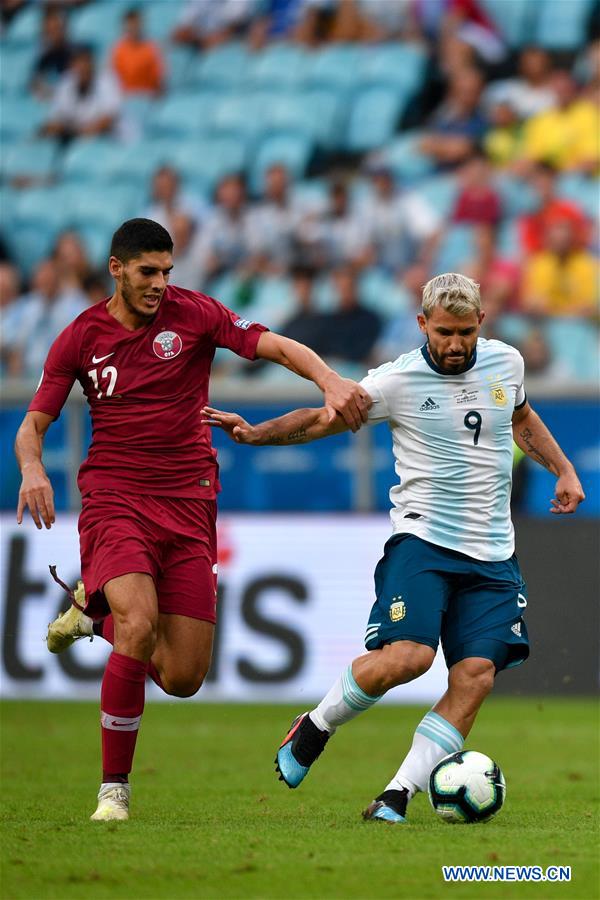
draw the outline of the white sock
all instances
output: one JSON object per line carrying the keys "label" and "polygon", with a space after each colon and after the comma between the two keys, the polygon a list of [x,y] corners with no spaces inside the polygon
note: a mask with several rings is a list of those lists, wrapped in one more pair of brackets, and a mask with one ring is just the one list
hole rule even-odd
{"label": "white sock", "polygon": [[434,767],[443,757],[463,749],[464,739],[460,732],[439,714],[431,711],[426,714],[415,731],[411,748],[394,777],[387,786],[385,790],[408,790],[409,800],[419,791],[426,791],[430,773]]}
{"label": "white sock", "polygon": [[310,712],[310,717],[314,724],[322,730],[332,733],[336,730],[336,727],[354,718],[377,702],[382,697],[368,695],[358,685],[353,676],[350,665],[337,680],[323,699],[314,710]]}

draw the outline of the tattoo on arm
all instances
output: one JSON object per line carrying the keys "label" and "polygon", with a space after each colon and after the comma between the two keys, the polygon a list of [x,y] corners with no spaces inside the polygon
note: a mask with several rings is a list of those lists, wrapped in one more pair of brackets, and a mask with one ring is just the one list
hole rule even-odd
{"label": "tattoo on arm", "polygon": [[267,435],[265,443],[271,445],[282,445],[302,443],[307,441],[307,430],[306,426],[300,426],[286,435],[280,435],[273,431]]}
{"label": "tattoo on arm", "polygon": [[520,433],[520,436],[529,454],[538,462],[548,470],[552,472],[556,472],[554,468],[544,455],[532,444],[533,432],[529,427],[525,427]]}

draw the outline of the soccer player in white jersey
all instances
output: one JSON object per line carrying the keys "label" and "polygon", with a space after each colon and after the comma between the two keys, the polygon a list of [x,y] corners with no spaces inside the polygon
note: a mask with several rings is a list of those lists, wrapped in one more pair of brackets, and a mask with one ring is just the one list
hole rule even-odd
{"label": "soccer player in white jersey", "polygon": [[[367,653],[353,660],[315,709],[296,718],[277,753],[277,769],[283,782],[296,789],[336,729],[372,706],[390,689],[419,677],[431,667],[440,639],[448,668],[448,690],[417,726],[410,749],[394,777],[362,814],[366,820],[405,823],[407,804],[416,792],[426,790],[429,774],[440,758],[461,748],[498,671],[523,663],[529,652],[524,613],[528,597],[514,551],[514,532],[510,516],[513,440],[529,456],[558,477],[550,511],[559,515],[573,513],[585,496],[573,466],[525,397],[523,359],[517,350],[502,342],[478,337],[483,317],[478,284],[463,275],[447,272],[425,284],[419,326],[426,338],[424,346],[370,372],[361,383],[372,399],[369,423],[389,423],[399,481],[390,491],[393,532],[375,572],[376,597],[365,634]],[[258,445],[302,443],[347,430],[340,417],[329,423],[324,409],[302,409],[252,427],[238,415],[205,407],[207,421],[224,429],[236,442]]]}

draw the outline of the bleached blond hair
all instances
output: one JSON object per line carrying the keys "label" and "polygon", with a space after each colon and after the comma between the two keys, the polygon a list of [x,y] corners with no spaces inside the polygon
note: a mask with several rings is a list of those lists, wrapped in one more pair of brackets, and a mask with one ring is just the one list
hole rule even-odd
{"label": "bleached blond hair", "polygon": [[423,313],[427,319],[432,313],[435,307],[439,306],[457,316],[465,316],[472,312],[481,313],[480,286],[473,279],[458,273],[445,273],[434,277],[424,285],[422,299]]}

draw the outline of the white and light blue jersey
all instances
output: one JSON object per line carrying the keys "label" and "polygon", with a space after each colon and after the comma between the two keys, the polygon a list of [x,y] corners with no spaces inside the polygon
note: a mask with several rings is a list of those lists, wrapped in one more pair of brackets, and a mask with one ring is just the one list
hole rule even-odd
{"label": "white and light blue jersey", "polygon": [[400,481],[390,489],[392,525],[395,533],[409,532],[436,545],[457,551],[479,560],[496,561],[508,559],[514,553],[514,531],[510,514],[513,455],[512,414],[525,403],[523,358],[516,349],[500,341],[480,339],[468,369],[460,374],[446,374],[435,365],[424,346],[370,372],[361,383],[373,400],[368,423],[388,422],[392,434],[395,469]]}

